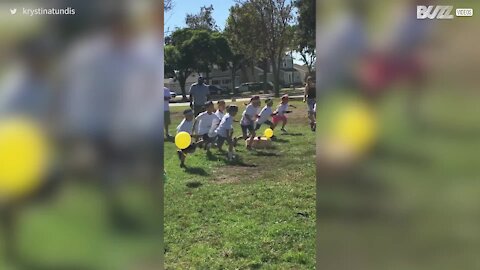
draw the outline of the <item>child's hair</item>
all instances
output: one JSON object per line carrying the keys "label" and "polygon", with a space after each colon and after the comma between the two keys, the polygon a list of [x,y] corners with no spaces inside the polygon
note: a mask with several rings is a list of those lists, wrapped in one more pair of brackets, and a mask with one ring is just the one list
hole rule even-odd
{"label": "child's hair", "polygon": [[231,113],[238,112],[238,106],[234,105],[228,105],[226,109],[229,114]]}
{"label": "child's hair", "polygon": [[268,104],[273,101],[271,98],[267,98],[265,101],[265,104]]}
{"label": "child's hair", "polygon": [[224,104],[225,104],[227,103],[223,100],[219,100],[218,102],[217,100],[217,105]]}
{"label": "child's hair", "polygon": [[247,105],[251,103],[256,100],[260,100],[260,96],[258,95],[254,95],[254,97],[253,95],[248,103],[245,103],[245,105]]}
{"label": "child's hair", "polygon": [[289,98],[288,94],[286,94],[282,96],[281,99],[282,101],[286,100],[290,99]]}
{"label": "child's hair", "polygon": [[183,111],[183,115],[185,116],[190,114],[194,114],[193,113],[192,109],[187,109]]}
{"label": "child's hair", "polygon": [[215,104],[211,101],[207,101],[204,105],[205,107],[206,108],[210,106],[213,106]]}

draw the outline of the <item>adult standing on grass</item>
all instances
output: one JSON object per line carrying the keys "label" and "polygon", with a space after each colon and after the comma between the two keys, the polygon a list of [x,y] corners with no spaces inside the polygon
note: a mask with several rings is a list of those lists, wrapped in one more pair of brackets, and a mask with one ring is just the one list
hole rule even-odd
{"label": "adult standing on grass", "polygon": [[209,91],[209,86],[205,84],[204,79],[201,75],[200,77],[199,75],[197,83],[192,84],[190,88],[189,95],[190,93],[190,107],[193,109],[195,117],[198,116],[201,112],[205,111],[205,107],[203,106],[207,103],[206,102],[210,100]]}
{"label": "adult standing on grass", "polygon": [[165,87],[164,88],[164,123],[165,135],[167,139],[173,138],[172,137],[169,133],[169,126],[171,123],[170,113],[169,108],[169,103],[172,97],[169,89]]}
{"label": "adult standing on grass", "polygon": [[314,108],[316,103],[316,89],[311,76],[309,76],[306,81],[303,102],[307,102],[308,112],[308,118],[310,121],[310,127],[312,131],[314,131],[315,119],[315,112]]}

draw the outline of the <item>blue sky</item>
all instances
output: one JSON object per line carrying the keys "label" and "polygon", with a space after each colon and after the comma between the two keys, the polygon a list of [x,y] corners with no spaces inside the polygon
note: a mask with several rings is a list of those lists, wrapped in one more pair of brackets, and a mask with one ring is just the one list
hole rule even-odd
{"label": "blue sky", "polygon": [[174,5],[173,9],[165,14],[165,31],[173,31],[177,27],[181,27],[185,26],[185,20],[186,14],[194,14],[199,12],[202,6],[208,6],[213,5],[214,9],[213,16],[218,26],[223,29],[224,26],[229,14],[229,8],[235,4],[234,0],[174,0]]}
{"label": "blue sky", "polygon": [[[213,17],[220,28],[223,29],[227,19],[229,15],[229,8],[235,4],[235,0],[173,0],[174,4],[173,9],[169,11],[165,14],[165,35],[169,35],[171,31],[173,31],[177,28],[186,27],[185,18],[187,14],[195,14],[199,12],[202,6],[208,6],[213,5],[214,9],[213,13]],[[299,64],[303,64],[299,59],[299,55],[296,53],[294,53],[295,63]]]}

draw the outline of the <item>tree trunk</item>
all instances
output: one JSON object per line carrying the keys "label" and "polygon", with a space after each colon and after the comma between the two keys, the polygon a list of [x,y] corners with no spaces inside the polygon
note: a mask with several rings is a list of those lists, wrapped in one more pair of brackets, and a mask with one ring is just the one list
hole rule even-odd
{"label": "tree trunk", "polygon": [[272,69],[274,84],[275,97],[279,97],[280,95],[280,87],[279,82],[280,78],[279,77],[279,73],[280,65],[278,59],[275,59],[275,57],[272,57]]}
{"label": "tree trunk", "polygon": [[183,101],[187,101],[186,90],[185,88],[186,82],[187,75],[186,77],[185,74],[181,74],[177,79],[180,85],[181,90],[182,94],[182,99]]}
{"label": "tree trunk", "polygon": [[236,67],[234,66],[232,66],[231,71],[231,80],[232,92],[233,94],[237,94],[235,88],[235,81]]}
{"label": "tree trunk", "polygon": [[264,93],[269,93],[269,91],[267,85],[268,73],[267,75],[268,71],[268,60],[264,60],[264,66],[263,71],[264,69],[263,76],[263,87]]}

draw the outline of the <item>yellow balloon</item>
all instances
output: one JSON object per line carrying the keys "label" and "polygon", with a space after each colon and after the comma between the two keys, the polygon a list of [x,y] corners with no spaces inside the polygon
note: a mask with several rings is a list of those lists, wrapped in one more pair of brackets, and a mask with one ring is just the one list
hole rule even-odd
{"label": "yellow balloon", "polygon": [[175,142],[176,146],[180,149],[185,149],[190,146],[191,142],[191,137],[189,133],[185,132],[179,132],[175,137]]}
{"label": "yellow balloon", "polygon": [[337,116],[333,129],[333,135],[335,139],[341,142],[358,154],[365,152],[374,144],[377,136],[377,120],[372,110],[365,104],[357,102],[345,107]]}
{"label": "yellow balloon", "polygon": [[42,132],[41,128],[34,123],[26,119],[18,118],[4,119],[0,121],[0,199],[11,199],[27,195],[38,187],[47,172],[50,156],[50,151],[45,134]]}
{"label": "yellow balloon", "polygon": [[268,138],[269,138],[273,137],[274,133],[272,129],[271,128],[267,128],[264,132],[264,136]]}

